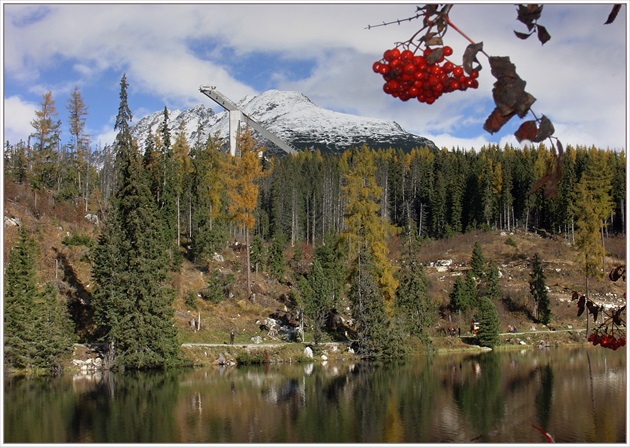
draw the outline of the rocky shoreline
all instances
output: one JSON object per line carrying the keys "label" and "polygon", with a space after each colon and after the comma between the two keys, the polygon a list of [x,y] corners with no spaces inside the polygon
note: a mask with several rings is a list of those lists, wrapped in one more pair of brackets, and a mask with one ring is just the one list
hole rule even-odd
{"label": "rocky shoreline", "polygon": [[[274,343],[248,344],[190,343],[182,345],[182,353],[188,364],[193,367],[226,366],[233,366],[249,364],[266,364],[354,361],[359,359],[349,347],[349,343],[337,342],[316,344],[310,343]],[[541,349],[569,345],[579,345],[587,343],[584,337],[584,329],[556,331],[537,331],[500,334],[500,343],[493,349],[498,350],[536,348]],[[77,343],[71,359],[64,371],[75,374],[91,374],[104,369],[104,361],[99,351]],[[480,352],[491,351],[475,344],[472,336],[453,337],[435,337],[431,339],[433,353]],[[419,355],[430,351],[420,350]]]}

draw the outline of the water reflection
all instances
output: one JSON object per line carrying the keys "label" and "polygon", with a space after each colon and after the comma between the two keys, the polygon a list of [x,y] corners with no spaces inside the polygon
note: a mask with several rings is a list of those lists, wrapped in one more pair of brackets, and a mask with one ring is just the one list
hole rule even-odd
{"label": "water reflection", "polygon": [[546,441],[532,425],[540,426],[559,442],[624,442],[626,438],[626,385],[625,352],[599,349],[530,350],[476,355],[442,355],[394,365],[366,364],[314,364],[237,368],[219,368],[151,373],[97,374],[92,376],[30,379],[5,378],[5,442],[155,442],[170,443],[221,442],[293,443],[300,442],[459,442],[517,442],[540,443]]}

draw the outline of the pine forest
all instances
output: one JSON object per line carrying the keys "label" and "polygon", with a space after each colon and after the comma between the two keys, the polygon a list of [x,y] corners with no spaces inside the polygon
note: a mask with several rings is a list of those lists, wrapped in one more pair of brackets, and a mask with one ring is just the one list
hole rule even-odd
{"label": "pine forest", "polygon": [[[165,107],[162,126],[144,141],[135,141],[130,130],[133,120],[127,100],[127,80],[123,75],[113,144],[96,148],[86,131],[88,109],[76,87],[61,114],[50,91],[44,95],[28,141],[4,143],[5,268],[4,287],[5,365],[14,368],[57,368],[74,343],[101,343],[106,349],[105,361],[110,368],[161,368],[185,364],[179,348],[184,341],[221,341],[220,332],[247,344],[257,334],[297,341],[346,340],[364,358],[398,357],[419,346],[430,346],[430,338],[456,326],[467,333],[469,319],[481,320],[480,345],[494,346],[510,312],[521,313],[528,322],[553,324],[561,308],[550,305],[544,281],[551,285],[547,254],[530,256],[518,234],[555,242],[571,253],[582,279],[562,285],[575,288],[601,283],[602,272],[617,266],[607,263],[613,241],[625,237],[626,153],[596,147],[566,146],[561,157],[543,143],[519,147],[490,145],[474,149],[418,147],[410,150],[355,147],[337,155],[305,150],[293,155],[267,157],[263,143],[249,129],[241,128],[237,157],[231,157],[218,137],[188,141],[183,127],[172,125]],[[514,250],[513,258],[526,265],[524,285],[518,293],[510,289],[505,272],[507,261],[489,254],[490,235],[502,240],[502,250]],[[431,270],[435,261],[454,257],[450,251],[468,237],[465,265],[458,266],[463,274],[440,284]],[[296,332],[272,334],[272,325],[283,319]],[[234,318],[247,314],[249,327]],[[48,331],[49,344],[42,343],[44,330]],[[7,218],[17,222],[15,229],[7,226]],[[69,142],[61,144],[62,129]]]}

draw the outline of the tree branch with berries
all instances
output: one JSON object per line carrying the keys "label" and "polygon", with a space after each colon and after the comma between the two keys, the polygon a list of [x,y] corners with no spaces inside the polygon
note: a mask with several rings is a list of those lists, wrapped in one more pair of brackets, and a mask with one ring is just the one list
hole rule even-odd
{"label": "tree branch with berries", "polygon": [[[572,301],[577,301],[578,312],[576,316],[580,317],[585,311],[593,317],[593,322],[597,323],[599,317],[600,323],[588,336],[587,340],[595,346],[599,346],[615,350],[626,345],[626,321],[624,318],[626,309],[626,305],[607,308],[606,306],[596,304],[586,296],[575,291],[572,292]],[[609,279],[614,282],[620,279],[626,282],[626,271],[625,266],[618,266],[609,272]]]}
{"label": "tree branch with berries", "polygon": [[[538,115],[531,108],[537,99],[525,90],[526,82],[517,74],[515,66],[508,56],[490,56],[484,51],[482,42],[475,42],[450,20],[453,4],[424,4],[416,7],[416,13],[412,16],[375,25],[368,25],[367,29],[420,20],[422,25],[408,40],[395,43],[394,47],[385,51],[381,59],[373,63],[372,70],[384,78],[383,91],[387,94],[404,101],[415,99],[421,103],[432,104],[444,94],[478,88],[479,73],[483,68],[477,57],[482,53],[488,60],[491,72],[495,79],[492,94],[496,107],[486,119],[483,129],[492,134],[497,132],[515,116],[523,119],[530,112],[534,119],[523,122],[514,134],[518,142],[529,141],[537,143],[549,140],[555,154],[545,173],[531,189],[532,195],[545,185],[544,194],[547,198],[555,196],[558,183],[562,177],[563,145],[554,135],[555,129],[550,119],[544,115]],[[543,45],[552,38],[545,26],[538,23],[543,11],[543,5],[517,5],[517,20],[526,25],[528,33],[513,31],[518,39],[526,39],[535,34]],[[453,54],[452,47],[444,44],[444,36],[451,28],[469,42],[462,56],[462,65],[457,64],[450,59]],[[614,5],[605,23],[613,23],[620,9],[620,5]]]}
{"label": "tree branch with berries", "polygon": [[[384,78],[383,91],[387,94],[404,101],[415,99],[421,103],[432,104],[444,94],[478,88],[479,73],[483,67],[478,58],[481,53],[487,59],[491,74],[495,79],[492,92],[495,107],[484,123],[483,129],[492,134],[497,132],[516,115],[522,119],[531,114],[533,119],[522,122],[514,135],[518,142],[529,141],[536,144],[549,139],[554,154],[544,174],[529,191],[532,195],[544,186],[544,197],[555,197],[561,177],[564,152],[561,142],[554,135],[555,129],[552,122],[547,116],[535,114],[532,107],[537,99],[525,90],[527,84],[517,73],[516,68],[508,56],[491,56],[484,51],[483,42],[475,42],[449,19],[454,4],[424,4],[416,7],[415,15],[366,27],[369,29],[419,20],[422,26],[406,40],[395,44],[384,52],[381,59],[373,63],[372,70]],[[626,323],[623,317],[626,306],[609,309],[594,303],[584,295],[574,292],[573,299],[578,301],[578,317],[587,310],[596,323],[599,314],[601,322],[589,336],[589,341],[614,350],[625,345],[625,333]],[[527,32],[514,31],[516,37],[524,41],[535,34],[542,45],[551,40],[551,33],[538,21],[542,18],[543,4],[517,5],[517,20],[527,27]],[[462,56],[462,65],[453,62],[453,48],[444,44],[444,37],[450,28],[469,42]],[[625,279],[625,267],[618,267],[609,274],[611,280]],[[604,24],[613,23],[622,7],[615,3]]]}

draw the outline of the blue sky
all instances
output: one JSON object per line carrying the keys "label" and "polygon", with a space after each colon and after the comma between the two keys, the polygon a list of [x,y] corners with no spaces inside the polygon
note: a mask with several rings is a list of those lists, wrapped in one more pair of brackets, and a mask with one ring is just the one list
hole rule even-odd
{"label": "blue sky", "polygon": [[[405,41],[419,28],[419,20],[367,30],[367,26],[414,15],[416,3],[220,3],[194,2],[183,4],[151,2],[119,3],[37,3],[2,1],[3,121],[3,141],[24,141],[33,130],[30,124],[40,106],[43,92],[51,91],[67,138],[67,99],[77,85],[89,109],[86,123],[94,145],[109,143],[114,136],[113,122],[118,106],[119,81],[124,72],[130,85],[129,102],[135,121],[165,106],[180,110],[201,103],[222,110],[198,91],[201,85],[214,85],[234,101],[270,89],[300,91],[320,106],[337,111],[396,121],[406,130],[431,139],[440,147],[478,148],[489,143],[518,145],[512,134],[523,120],[515,118],[494,136],[482,130],[483,123],[494,107],[491,87],[495,80],[483,55],[479,89],[450,93],[429,106],[416,101],[402,102],[382,93],[382,79],[371,71],[371,64],[396,42]],[[615,23],[603,26],[611,8],[611,3],[546,3],[540,21],[553,37],[543,47],[534,36],[524,41],[514,37],[514,30],[525,31],[525,26],[517,21],[514,3],[456,3],[451,12],[451,20],[474,41],[483,41],[487,54],[510,57],[530,93],[537,98],[532,110],[551,119],[560,142],[617,149],[626,148],[628,114],[627,7],[625,3]],[[459,58],[468,42],[452,29],[444,37]]]}

